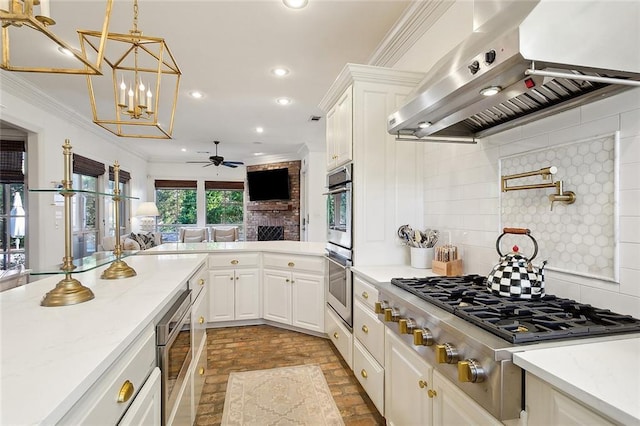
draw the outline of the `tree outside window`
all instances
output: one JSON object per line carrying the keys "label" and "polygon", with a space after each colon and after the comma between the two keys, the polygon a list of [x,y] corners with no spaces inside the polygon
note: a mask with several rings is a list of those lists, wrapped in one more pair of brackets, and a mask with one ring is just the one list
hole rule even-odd
{"label": "tree outside window", "polygon": [[207,226],[226,225],[238,226],[242,240],[243,230],[243,223],[244,213],[243,209],[244,191],[240,190],[208,190],[205,192],[206,200],[206,220]]}
{"label": "tree outside window", "polygon": [[178,240],[178,231],[180,227],[186,225],[195,226],[197,223],[196,189],[164,189],[156,188],[156,202],[160,215],[158,218],[158,229],[162,234],[162,241],[169,242],[174,242]]}

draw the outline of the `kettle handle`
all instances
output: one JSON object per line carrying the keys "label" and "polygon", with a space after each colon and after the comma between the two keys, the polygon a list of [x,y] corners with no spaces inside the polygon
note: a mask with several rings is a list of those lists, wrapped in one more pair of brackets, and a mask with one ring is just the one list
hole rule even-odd
{"label": "kettle handle", "polygon": [[534,246],[534,252],[529,261],[532,261],[536,256],[538,252],[538,245],[536,239],[530,234],[530,230],[526,228],[503,228],[503,232],[498,238],[496,242],[496,249],[501,258],[505,255],[500,251],[500,242],[502,238],[507,234],[512,234],[525,235],[529,237],[532,241]]}

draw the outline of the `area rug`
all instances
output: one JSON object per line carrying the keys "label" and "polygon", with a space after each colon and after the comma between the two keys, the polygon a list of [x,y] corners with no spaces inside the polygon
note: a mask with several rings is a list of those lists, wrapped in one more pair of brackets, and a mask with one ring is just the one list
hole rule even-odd
{"label": "area rug", "polygon": [[332,397],[321,368],[317,365],[302,365],[298,366],[230,373],[227,386],[222,421],[222,426],[251,425],[344,425],[338,409]]}

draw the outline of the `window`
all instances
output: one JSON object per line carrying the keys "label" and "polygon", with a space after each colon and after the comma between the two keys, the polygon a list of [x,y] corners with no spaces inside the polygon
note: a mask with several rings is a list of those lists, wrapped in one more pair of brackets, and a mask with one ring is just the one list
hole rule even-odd
{"label": "window", "polygon": [[[121,198],[119,209],[120,216],[119,233],[121,235],[127,232],[130,216],[130,200],[126,198]],[[114,202],[111,197],[106,197],[106,235],[115,236],[115,217]],[[121,169],[119,172],[119,188],[121,197],[128,196],[129,188],[130,173]],[[108,193],[112,193],[115,191],[114,178],[114,170],[112,166],[109,166],[109,180],[107,190]]]}
{"label": "window", "polygon": [[205,188],[206,212],[206,222],[207,226],[225,225],[226,226],[232,225],[238,227],[241,241],[243,238],[244,232],[243,228],[244,216],[243,206],[244,194],[244,182],[223,182],[205,181]]}
{"label": "window", "polygon": [[0,269],[4,270],[13,268],[19,265],[27,265],[27,252],[25,247],[27,231],[27,214],[24,179],[24,166],[26,162],[26,153],[24,141],[9,141],[1,140],[0,145]]}
{"label": "window", "polygon": [[[87,256],[95,252],[98,242],[100,213],[99,209],[98,196],[85,193],[78,193],[71,198],[72,224],[72,235],[73,257],[77,259]],[[104,164],[95,161],[73,153],[73,170],[72,185],[74,189],[94,192],[98,192],[99,186],[99,177],[105,173],[105,169]]]}
{"label": "window", "polygon": [[197,198],[196,189],[197,185],[196,181],[155,180],[155,199],[160,215],[158,219],[158,229],[162,234],[162,241],[169,242],[174,242],[178,240],[178,232],[180,227],[185,226],[195,226],[197,223]]}

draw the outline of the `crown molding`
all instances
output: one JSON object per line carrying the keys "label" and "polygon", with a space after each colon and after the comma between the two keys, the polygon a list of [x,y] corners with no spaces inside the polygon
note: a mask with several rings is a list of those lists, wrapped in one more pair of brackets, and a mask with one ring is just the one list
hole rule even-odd
{"label": "crown molding", "polygon": [[34,86],[15,73],[3,71],[0,74],[0,78],[2,90],[33,105],[38,108],[45,110],[65,122],[71,123],[76,126],[93,134],[144,161],[149,161],[143,153],[132,148],[130,144],[125,143],[109,132],[98,126],[74,110],[68,107]]}
{"label": "crown molding", "polygon": [[367,63],[370,65],[390,67],[394,66],[398,61],[435,23],[455,2],[451,0],[438,0],[422,1],[418,0],[411,3],[374,52]]}

